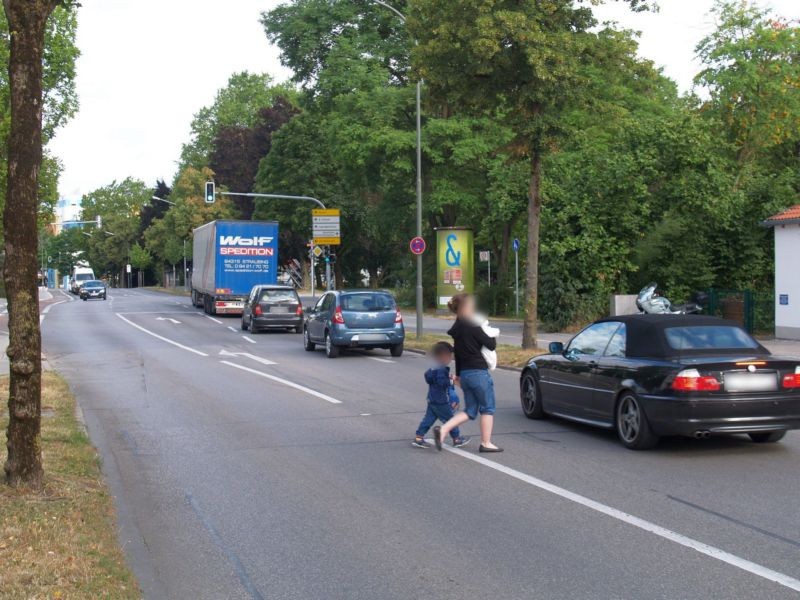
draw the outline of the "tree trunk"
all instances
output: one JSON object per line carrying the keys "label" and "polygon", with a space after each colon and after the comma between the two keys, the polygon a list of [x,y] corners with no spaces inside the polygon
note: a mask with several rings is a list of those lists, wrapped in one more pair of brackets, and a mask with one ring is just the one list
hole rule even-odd
{"label": "tree trunk", "polygon": [[525,315],[523,331],[522,347],[528,349],[535,348],[537,344],[538,324],[538,281],[539,259],[539,244],[541,201],[542,158],[539,150],[533,150],[531,157],[531,169],[529,187],[527,237],[528,235],[525,300]]}
{"label": "tree trunk", "polygon": [[7,444],[8,455],[4,467],[7,482],[11,485],[41,488],[43,476],[40,440],[41,400],[41,342],[37,280],[37,221],[39,174],[42,158],[42,64],[46,21],[56,4],[56,0],[4,0],[4,7],[11,34],[9,68],[11,118],[7,152],[8,158],[7,197],[3,215],[5,232],[5,262],[4,277],[8,302],[10,381],[9,386]]}

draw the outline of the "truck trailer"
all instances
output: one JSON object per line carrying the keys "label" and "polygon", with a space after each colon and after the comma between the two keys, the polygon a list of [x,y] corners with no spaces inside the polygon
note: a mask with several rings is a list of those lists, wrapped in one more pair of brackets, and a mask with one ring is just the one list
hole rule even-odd
{"label": "truck trailer", "polygon": [[206,314],[224,314],[237,315],[242,313],[246,299],[254,286],[260,284],[276,284],[278,272],[278,226],[277,222],[255,221],[212,221],[193,230],[193,265],[191,298],[194,306],[203,308]]}

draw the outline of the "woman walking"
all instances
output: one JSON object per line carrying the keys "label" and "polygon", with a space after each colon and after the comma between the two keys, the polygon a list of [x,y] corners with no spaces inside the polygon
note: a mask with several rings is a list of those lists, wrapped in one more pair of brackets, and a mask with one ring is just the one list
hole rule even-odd
{"label": "woman walking", "polygon": [[456,379],[463,391],[465,410],[456,414],[441,427],[434,427],[434,439],[437,449],[441,451],[443,441],[452,430],[469,420],[475,420],[480,414],[480,429],[481,437],[480,452],[500,452],[504,451],[491,442],[495,404],[494,384],[486,361],[481,351],[484,347],[490,350],[496,350],[496,340],[485,333],[480,324],[476,324],[474,296],[468,294],[456,294],[448,304],[448,308],[458,317],[448,333],[454,340],[455,368]]}

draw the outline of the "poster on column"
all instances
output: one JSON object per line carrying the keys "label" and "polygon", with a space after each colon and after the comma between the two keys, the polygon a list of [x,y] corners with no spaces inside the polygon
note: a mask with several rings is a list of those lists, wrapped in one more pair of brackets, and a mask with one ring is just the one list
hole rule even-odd
{"label": "poster on column", "polygon": [[473,232],[470,228],[453,227],[436,229],[437,237],[437,311],[446,311],[449,300],[457,293],[472,293],[474,289],[474,255]]}

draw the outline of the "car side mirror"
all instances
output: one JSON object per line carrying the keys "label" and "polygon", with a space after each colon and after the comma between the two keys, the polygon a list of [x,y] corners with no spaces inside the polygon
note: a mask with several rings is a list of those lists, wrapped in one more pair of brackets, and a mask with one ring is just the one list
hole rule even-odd
{"label": "car side mirror", "polygon": [[551,342],[549,345],[549,352],[552,354],[562,354],[564,351],[564,344],[560,342]]}

